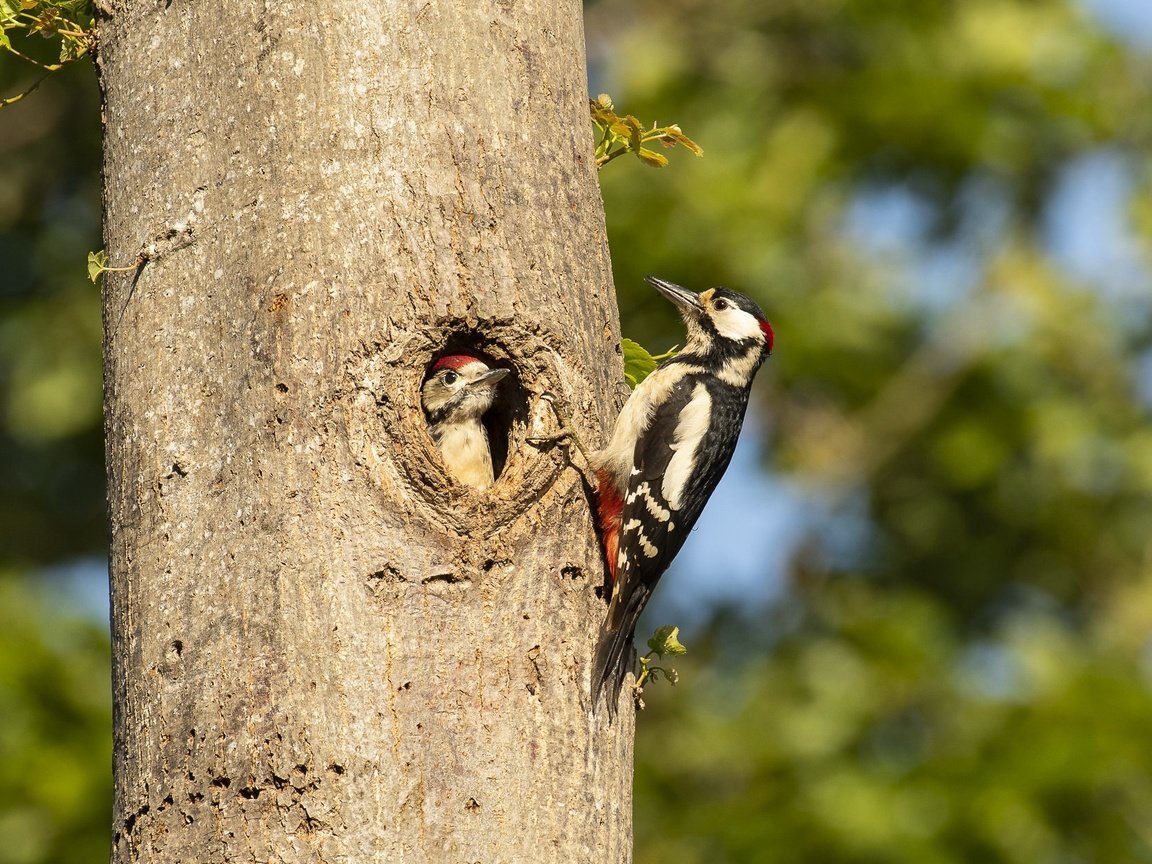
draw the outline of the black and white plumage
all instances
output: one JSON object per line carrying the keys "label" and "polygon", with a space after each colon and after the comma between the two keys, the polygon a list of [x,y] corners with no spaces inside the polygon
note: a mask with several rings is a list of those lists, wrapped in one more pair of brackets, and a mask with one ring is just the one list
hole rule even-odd
{"label": "black and white plumage", "polygon": [[614,588],[601,634],[592,672],[593,697],[597,702],[607,680],[615,681],[608,700],[611,707],[624,677],[636,623],[658,581],[681,548],[730,461],[743,421],[754,376],[773,348],[774,332],[759,307],[750,298],[722,287],[696,293],[651,276],[648,282],[678,307],[688,331],[684,350],[660,365],[633,392],[620,413],[610,443],[591,457],[597,480],[598,518]]}

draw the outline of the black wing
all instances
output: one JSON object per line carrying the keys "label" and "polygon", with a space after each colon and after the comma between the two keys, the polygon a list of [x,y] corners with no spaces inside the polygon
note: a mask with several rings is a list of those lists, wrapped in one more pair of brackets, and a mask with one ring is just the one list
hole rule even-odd
{"label": "black wing", "polygon": [[[680,550],[731,459],[747,405],[747,391],[724,384],[711,376],[690,373],[677,382],[655,413],[646,434],[639,440],[634,456],[634,466],[623,505],[615,585],[593,669],[597,697],[606,680],[614,675],[618,686],[625,674],[624,656],[630,647],[636,623],[660,577]],[[679,470],[667,480],[672,489],[664,486],[675,453],[698,438],[690,471]]]}

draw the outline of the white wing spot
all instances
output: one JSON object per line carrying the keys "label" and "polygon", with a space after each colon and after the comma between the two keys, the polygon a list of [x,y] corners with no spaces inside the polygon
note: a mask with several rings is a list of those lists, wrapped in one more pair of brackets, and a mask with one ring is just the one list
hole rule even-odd
{"label": "white wing spot", "polygon": [[647,537],[642,532],[638,538],[642,548],[646,557],[653,558],[658,555],[658,548],[648,541]]}

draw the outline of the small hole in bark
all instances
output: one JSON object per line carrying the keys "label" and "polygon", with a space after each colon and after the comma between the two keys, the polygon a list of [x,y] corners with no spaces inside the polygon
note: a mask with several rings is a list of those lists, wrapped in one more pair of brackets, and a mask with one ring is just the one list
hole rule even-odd
{"label": "small hole in bark", "polygon": [[283,383],[278,383],[275,389],[280,393],[286,393],[290,390],[287,385]]}
{"label": "small hole in bark", "polygon": [[260,788],[253,786],[247,786],[239,790],[241,797],[248,799],[255,799],[259,797],[260,793]]}
{"label": "small hole in bark", "polygon": [[211,780],[211,786],[219,788],[228,788],[231,784],[230,778],[222,776],[218,776]]}

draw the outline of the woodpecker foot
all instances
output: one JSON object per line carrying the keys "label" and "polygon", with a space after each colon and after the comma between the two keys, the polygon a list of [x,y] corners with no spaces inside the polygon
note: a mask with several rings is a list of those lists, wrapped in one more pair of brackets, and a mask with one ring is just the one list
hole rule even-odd
{"label": "woodpecker foot", "polygon": [[588,454],[575,430],[569,415],[561,408],[553,394],[546,392],[541,395],[541,399],[550,404],[559,424],[559,430],[555,435],[530,437],[526,439],[528,443],[541,447],[567,442],[573,445],[584,459],[585,463],[589,462]]}
{"label": "woodpecker foot", "polygon": [[[591,465],[588,453],[579,437],[576,433],[576,429],[567,413],[556,402],[556,397],[550,393],[541,393],[539,397],[552,406],[552,411],[560,425],[560,430],[552,435],[540,435],[527,439],[530,445],[537,447],[550,447],[560,444],[569,444],[575,447],[583,458],[585,465]],[[573,464],[576,469],[584,480],[592,488],[596,488],[595,480],[590,480],[587,472]]]}

